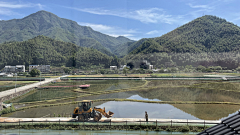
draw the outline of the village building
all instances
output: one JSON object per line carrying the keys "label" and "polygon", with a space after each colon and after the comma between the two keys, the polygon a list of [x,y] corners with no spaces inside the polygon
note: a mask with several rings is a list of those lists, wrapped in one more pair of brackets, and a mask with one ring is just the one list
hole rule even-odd
{"label": "village building", "polygon": [[153,69],[153,65],[150,64],[147,60],[143,60],[142,63],[143,65],[144,63],[147,67],[147,69]]}
{"label": "village building", "polygon": [[29,65],[29,72],[33,69],[35,68],[41,71],[42,72],[50,72],[50,65]]}
{"label": "village building", "polygon": [[14,66],[6,65],[3,70],[4,73],[14,73],[25,72],[25,65],[18,65]]}
{"label": "village building", "polygon": [[110,70],[117,70],[117,66],[110,66]]}
{"label": "village building", "polygon": [[121,64],[119,70],[123,70],[126,66],[126,68],[130,68],[130,66],[122,65]]}

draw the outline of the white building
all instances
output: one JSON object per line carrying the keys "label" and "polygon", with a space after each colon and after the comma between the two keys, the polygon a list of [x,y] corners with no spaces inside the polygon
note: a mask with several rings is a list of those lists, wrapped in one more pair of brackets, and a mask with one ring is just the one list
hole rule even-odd
{"label": "white building", "polygon": [[149,69],[153,69],[153,65],[149,65]]}
{"label": "white building", "polygon": [[29,72],[33,69],[35,68],[41,71],[42,72],[50,72],[50,65],[29,65]]}
{"label": "white building", "polygon": [[18,65],[14,66],[6,65],[4,68],[3,72],[8,73],[14,73],[21,72],[25,72],[25,65]]}
{"label": "white building", "polygon": [[130,66],[122,65],[121,64],[119,70],[123,70],[125,67],[130,68]]}
{"label": "white building", "polygon": [[25,65],[16,65],[16,71],[19,72],[25,72]]}
{"label": "white building", "polygon": [[143,64],[144,62],[148,67],[148,69],[153,69],[153,65],[152,65],[148,62],[146,61],[148,60],[143,60]]}
{"label": "white building", "polygon": [[117,66],[110,66],[110,70],[117,70]]}

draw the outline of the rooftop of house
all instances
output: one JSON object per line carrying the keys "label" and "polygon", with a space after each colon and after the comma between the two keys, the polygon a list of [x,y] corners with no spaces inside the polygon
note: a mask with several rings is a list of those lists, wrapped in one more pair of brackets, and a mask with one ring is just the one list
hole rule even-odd
{"label": "rooftop of house", "polygon": [[225,119],[219,124],[209,128],[198,134],[196,135],[214,135],[212,134],[216,135],[218,134],[221,135],[231,135],[240,134],[240,112],[238,112],[238,113],[232,116]]}

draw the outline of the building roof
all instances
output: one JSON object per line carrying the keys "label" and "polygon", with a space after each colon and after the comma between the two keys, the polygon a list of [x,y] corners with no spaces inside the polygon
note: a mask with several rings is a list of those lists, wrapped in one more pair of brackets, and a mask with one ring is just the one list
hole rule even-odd
{"label": "building roof", "polygon": [[219,124],[209,128],[198,134],[196,135],[235,135],[240,134],[240,112],[238,112],[238,113],[232,116],[225,119]]}
{"label": "building roof", "polygon": [[16,67],[25,67],[25,65],[16,65]]}
{"label": "building roof", "polygon": [[4,67],[7,68],[13,68],[17,66],[11,66],[7,65],[7,66]]}

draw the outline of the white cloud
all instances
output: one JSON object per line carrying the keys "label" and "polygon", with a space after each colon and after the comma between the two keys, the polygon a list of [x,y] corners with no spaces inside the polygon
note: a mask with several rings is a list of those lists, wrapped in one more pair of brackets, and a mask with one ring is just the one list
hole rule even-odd
{"label": "white cloud", "polygon": [[156,30],[152,30],[154,31],[150,31],[145,34],[149,35],[158,34],[160,32]]}
{"label": "white cloud", "polygon": [[215,10],[215,6],[217,6],[216,2],[214,0],[213,2],[208,4],[202,5],[195,5],[191,3],[186,4],[193,9],[194,9],[194,11],[190,11],[188,14],[193,16],[195,18],[199,17],[207,13],[209,13]]}
{"label": "white cloud", "polygon": [[38,7],[39,9],[43,9],[44,5],[40,4],[41,3],[36,4],[30,3],[26,3],[22,4],[21,2],[21,4],[9,2],[1,2],[0,0],[0,14],[3,15],[20,15],[19,13],[12,11],[13,9],[26,8],[31,8]]}
{"label": "white cloud", "polygon": [[166,14],[166,13],[163,9],[157,8],[143,9],[130,11],[124,10],[108,10],[97,8],[80,8],[70,7],[66,7],[64,8],[68,8],[83,12],[92,13],[90,14],[104,15],[108,15],[121,17],[125,18],[132,19],[140,21],[144,23],[157,23],[161,22],[162,23],[166,23],[171,24],[177,22],[178,17]]}
{"label": "white cloud", "polygon": [[23,4],[19,4],[7,2],[0,2],[0,7],[5,8],[21,8],[32,7],[36,7],[43,8],[43,5],[39,4],[41,3],[35,4],[29,3]]}
{"label": "white cloud", "polygon": [[188,5],[192,8],[199,8],[210,9],[213,8],[208,5],[194,5],[190,3]]}
{"label": "white cloud", "polygon": [[78,24],[84,26],[88,26],[95,30],[100,32],[114,37],[123,36],[127,37],[134,40],[137,39],[134,37],[134,33],[139,33],[135,30],[131,29],[126,29],[128,30],[118,27],[110,26],[99,24],[88,23],[82,22],[78,22]]}

